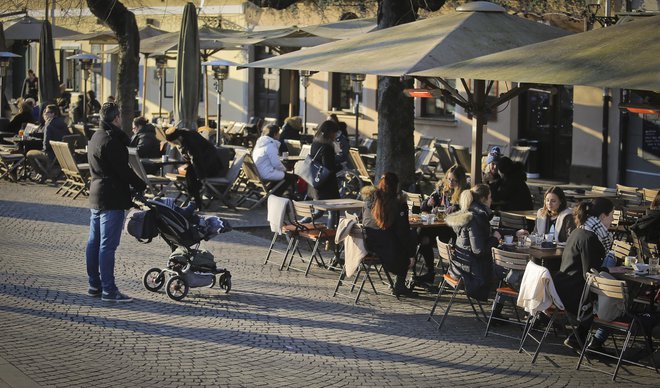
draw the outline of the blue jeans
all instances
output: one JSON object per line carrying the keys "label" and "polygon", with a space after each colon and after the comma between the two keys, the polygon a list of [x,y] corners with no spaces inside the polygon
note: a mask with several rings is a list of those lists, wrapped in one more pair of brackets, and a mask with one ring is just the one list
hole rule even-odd
{"label": "blue jeans", "polygon": [[90,226],[89,237],[86,250],[86,264],[90,287],[100,289],[107,294],[113,294],[117,292],[114,275],[115,259],[115,253],[120,241],[124,218],[124,210],[101,210],[91,209]]}

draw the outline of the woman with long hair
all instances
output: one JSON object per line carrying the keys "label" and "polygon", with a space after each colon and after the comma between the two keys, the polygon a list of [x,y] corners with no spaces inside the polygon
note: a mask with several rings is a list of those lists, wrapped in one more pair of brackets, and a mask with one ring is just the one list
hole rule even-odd
{"label": "woman with long hair", "polygon": [[[569,208],[567,202],[566,197],[562,189],[557,186],[552,186],[544,193],[544,206],[538,210],[533,231],[540,235],[550,234],[554,235],[557,242],[566,242],[571,231],[575,229],[575,224],[573,216],[573,209]],[[522,229],[516,232],[518,238],[523,238],[530,233],[526,230]]]}
{"label": "woman with long hair", "polygon": [[408,269],[414,264],[415,244],[414,231],[411,231],[408,218],[408,209],[405,199],[400,195],[399,180],[396,174],[389,172],[384,174],[379,183],[377,189],[365,193],[365,205],[363,209],[363,222],[366,232],[366,245],[368,250],[380,258],[385,270],[396,275],[394,290],[395,295],[415,296],[413,292],[404,285]]}
{"label": "woman with long hair", "polygon": [[24,101],[20,105],[19,113],[14,116],[11,120],[7,129],[7,131],[16,134],[28,124],[34,124],[35,122],[33,116],[32,109],[32,105]]}
{"label": "woman with long hair", "polygon": [[462,192],[459,202],[460,210],[451,214],[446,217],[446,223],[453,229],[457,236],[455,247],[455,258],[450,265],[450,273],[459,274],[463,278],[468,295],[479,300],[486,300],[488,296],[492,274],[492,263],[491,248],[497,246],[501,235],[496,231],[491,236],[489,221],[491,214],[490,206],[492,202],[490,188],[485,184],[480,184]]}
{"label": "woman with long hair", "polygon": [[[611,248],[613,240],[608,230],[612,222],[614,207],[612,202],[606,198],[596,198],[591,201],[583,201],[574,210],[575,223],[577,227],[569,236],[563,253],[559,271],[553,277],[555,287],[567,311],[577,315],[581,295],[586,281],[586,273],[593,269],[608,271],[603,265],[603,259]],[[571,335],[564,343],[570,347],[577,347],[577,340]],[[579,327],[578,333],[584,340],[589,326],[583,325]]]}
{"label": "woman with long hair", "polygon": [[444,207],[447,215],[459,209],[459,201],[461,193],[465,190],[469,189],[469,185],[467,182],[467,172],[465,168],[459,165],[455,164],[448,170],[443,179],[438,182],[434,191],[421,205],[421,211],[429,211],[436,207]]}

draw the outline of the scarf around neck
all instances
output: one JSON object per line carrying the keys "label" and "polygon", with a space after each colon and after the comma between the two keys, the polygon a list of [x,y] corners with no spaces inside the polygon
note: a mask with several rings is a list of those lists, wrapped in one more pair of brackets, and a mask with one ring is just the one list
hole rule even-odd
{"label": "scarf around neck", "polygon": [[596,234],[599,240],[604,247],[606,252],[611,250],[613,242],[612,236],[598,218],[590,216],[582,226],[586,230],[591,231]]}

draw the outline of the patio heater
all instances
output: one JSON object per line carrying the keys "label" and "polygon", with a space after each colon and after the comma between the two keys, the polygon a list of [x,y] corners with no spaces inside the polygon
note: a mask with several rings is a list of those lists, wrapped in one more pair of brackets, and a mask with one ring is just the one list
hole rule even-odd
{"label": "patio heater", "polygon": [[100,59],[96,55],[90,54],[81,53],[65,58],[68,60],[73,60],[78,61],[81,69],[83,73],[83,113],[83,123],[87,123],[87,104],[87,85],[90,75],[90,71],[94,62]]}
{"label": "patio heater", "polygon": [[154,58],[156,62],[155,80],[157,78],[159,85],[159,97],[158,114],[158,118],[162,125],[162,110],[163,88],[165,71],[167,64],[168,58],[164,55],[156,55]]}
{"label": "patio heater", "polygon": [[314,74],[318,72],[314,71],[306,70],[302,70],[299,72],[301,84],[304,89],[304,100],[303,119],[303,123],[304,133],[307,134],[307,89],[310,83],[309,78]]}
{"label": "patio heater", "polygon": [[[8,69],[11,62],[12,58],[20,57],[19,55],[9,52],[0,52],[0,94],[1,92],[0,101],[4,95],[4,78],[7,74]],[[0,118],[2,118],[4,113],[0,106]]]}
{"label": "patio heater", "polygon": [[355,96],[354,110],[355,118],[355,146],[358,147],[359,145],[359,114],[360,98],[362,91],[363,82],[367,76],[365,74],[355,73],[356,74],[351,74],[351,78],[353,89]]}
{"label": "patio heater", "polygon": [[216,140],[216,146],[220,146],[221,119],[222,115],[221,114],[221,98],[223,90],[223,82],[228,78],[229,74],[229,67],[236,64],[227,61],[221,60],[211,61],[202,63],[203,66],[211,66],[213,73],[215,81],[214,85],[217,93],[217,117]]}

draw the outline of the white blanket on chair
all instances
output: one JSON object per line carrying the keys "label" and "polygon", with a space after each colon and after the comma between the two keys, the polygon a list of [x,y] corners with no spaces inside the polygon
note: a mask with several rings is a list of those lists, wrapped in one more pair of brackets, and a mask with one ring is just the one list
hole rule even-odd
{"label": "white blanket on chair", "polygon": [[286,198],[278,197],[274,195],[270,195],[268,198],[267,207],[267,219],[270,225],[271,231],[274,233],[282,234],[282,227],[284,223],[285,214],[290,199]]}
{"label": "white blanket on chair", "polygon": [[350,233],[353,227],[357,226],[357,221],[349,218],[342,218],[338,224],[335,239],[335,243],[338,244],[344,242],[345,261],[344,266],[347,277],[351,277],[358,269],[363,258],[367,256],[368,253],[364,243],[364,239],[360,238],[354,238]]}
{"label": "white blanket on chair", "polygon": [[517,301],[517,305],[521,307],[530,314],[535,314],[538,312],[544,311],[554,304],[559,310],[564,310],[564,306],[555,289],[550,273],[547,268],[538,265],[529,260],[523,276]]}

